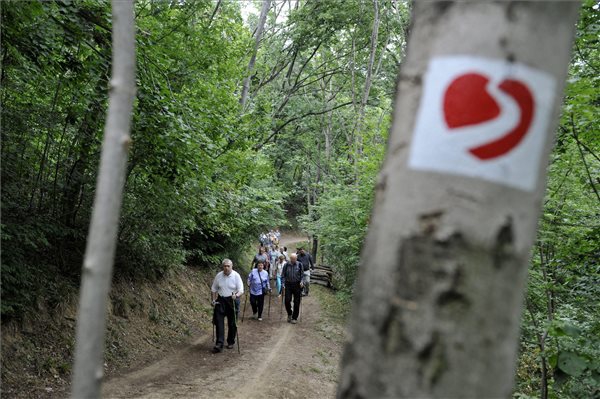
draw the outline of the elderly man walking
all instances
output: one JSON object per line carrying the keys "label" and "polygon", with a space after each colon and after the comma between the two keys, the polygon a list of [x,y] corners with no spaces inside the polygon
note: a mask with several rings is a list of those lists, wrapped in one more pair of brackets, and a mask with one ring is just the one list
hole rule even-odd
{"label": "elderly man walking", "polygon": [[234,347],[237,330],[237,319],[240,302],[239,298],[244,292],[243,282],[239,274],[233,270],[233,262],[228,259],[224,259],[222,263],[222,271],[215,276],[211,289],[212,293],[212,303],[214,307],[213,316],[213,321],[216,326],[216,342],[212,353],[218,353],[222,352],[224,343],[224,320],[227,316],[228,327],[227,342],[227,348],[230,349]]}
{"label": "elderly man walking", "polygon": [[[285,305],[288,316],[287,321],[293,324],[296,324],[299,315],[302,289],[304,285],[304,271],[308,269],[308,266],[303,266],[297,259],[297,254],[290,254],[290,261],[285,264],[282,271],[282,287],[285,291]],[[291,303],[293,298],[293,309]]]}

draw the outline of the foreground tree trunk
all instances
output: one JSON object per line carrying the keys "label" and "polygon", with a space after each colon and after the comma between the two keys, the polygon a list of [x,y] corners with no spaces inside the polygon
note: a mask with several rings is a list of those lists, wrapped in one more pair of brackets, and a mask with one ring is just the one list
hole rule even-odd
{"label": "foreground tree trunk", "polygon": [[104,133],[104,139],[100,167],[92,216],[83,266],[77,325],[76,348],[72,394],[72,398],[99,398],[103,371],[103,356],[107,302],[110,287],[126,167],[128,150],[130,142],[129,136],[135,88],[135,34],[133,4],[132,0],[112,0],[113,29],[113,60],[108,113]]}
{"label": "foreground tree trunk", "polygon": [[398,96],[386,160],[379,178],[373,216],[363,254],[355,295],[350,335],[343,357],[343,368],[338,397],[511,397],[526,271],[545,187],[545,168],[557,119],[579,3],[570,2],[414,2],[413,28],[407,56],[398,80]]}

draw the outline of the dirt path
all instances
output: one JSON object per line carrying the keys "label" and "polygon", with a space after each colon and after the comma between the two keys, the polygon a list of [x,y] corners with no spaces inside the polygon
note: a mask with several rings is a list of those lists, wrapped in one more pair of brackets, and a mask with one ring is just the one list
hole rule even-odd
{"label": "dirt path", "polygon": [[[219,354],[212,354],[212,336],[206,335],[199,338],[192,344],[146,367],[109,380],[104,386],[103,396],[107,398],[311,398],[334,397],[338,374],[338,366],[343,336],[343,326],[325,316],[320,307],[318,297],[331,294],[322,287],[313,287],[310,296],[303,298],[300,322],[295,325],[287,323],[285,309],[282,310],[280,299],[275,296],[271,297],[271,308],[268,317],[268,301],[265,302],[264,322],[251,320],[251,307],[247,305],[244,321],[239,323],[239,338],[241,353],[237,353],[237,347]],[[282,243],[292,250],[294,242],[302,241],[305,237],[284,237]]]}

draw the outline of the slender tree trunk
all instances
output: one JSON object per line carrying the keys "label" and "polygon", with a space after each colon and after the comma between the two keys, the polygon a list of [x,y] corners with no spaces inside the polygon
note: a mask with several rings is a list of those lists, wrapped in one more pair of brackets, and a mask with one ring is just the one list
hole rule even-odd
{"label": "slender tree trunk", "polygon": [[[548,399],[548,370],[547,363],[545,355],[542,355],[540,360],[541,364],[540,388],[540,399]],[[545,350],[543,346],[542,347],[541,351]]]}
{"label": "slender tree trunk", "polygon": [[[345,348],[338,396],[348,398],[393,397],[510,397],[513,387],[520,319],[527,267],[545,187],[545,167],[559,110],[579,4],[574,2],[499,2],[425,1],[414,3],[413,26],[406,59],[399,76],[394,118],[386,160],[379,178],[374,209],[362,257],[350,326],[350,339]],[[502,107],[501,124],[490,126],[479,121],[479,133],[450,130],[460,104],[469,108],[469,88],[485,97],[485,86],[478,86],[473,71],[489,77],[489,87],[525,87]],[[494,126],[501,126],[503,135],[516,127],[526,126],[527,139],[491,161],[476,157],[464,140],[478,138],[485,141]],[[509,161],[515,157],[530,167],[515,170]],[[435,146],[442,139],[454,140],[454,147]],[[420,128],[435,120],[441,130]],[[536,123],[521,125],[530,118],[534,109]],[[446,112],[443,99],[454,99]],[[503,165],[501,173],[494,169],[495,161]],[[465,91],[454,84],[469,82]],[[459,169],[471,162],[478,167]],[[523,176],[530,170],[533,175],[528,181]],[[452,85],[440,84],[444,78]]]}
{"label": "slender tree trunk", "polygon": [[389,44],[391,38],[391,34],[392,33],[388,34],[385,42],[382,48],[381,53],[374,72],[373,73],[374,76],[378,76],[381,69],[382,62],[386,52],[388,44]]}
{"label": "slender tree trunk", "polygon": [[72,393],[72,398],[96,398],[100,396],[101,383],[103,376],[103,355],[106,320],[107,301],[110,288],[124,181],[130,139],[129,135],[133,102],[135,95],[135,34],[133,4],[131,0],[112,0],[113,29],[112,43],[113,53],[112,76],[110,84],[109,106],[105,128],[103,147],[95,199],[82,272],[82,280],[78,313],[75,360]]}
{"label": "slender tree trunk", "polygon": [[589,183],[599,202],[600,202],[600,194],[594,183],[594,179],[592,177],[590,170],[586,161],[585,155],[584,153],[576,131],[575,123],[573,119],[573,115],[572,111],[570,117],[571,129],[572,133],[576,140],[577,147],[587,175]]}
{"label": "slender tree trunk", "polygon": [[534,312],[530,303],[526,299],[526,306],[531,318],[532,322],[535,329],[535,334],[538,341],[538,346],[540,350],[540,399],[548,399],[548,372],[547,361],[545,351],[545,340],[547,336],[547,331],[543,331],[540,326],[535,317]]}
{"label": "slender tree trunk", "polygon": [[374,63],[377,47],[379,26],[380,22],[379,7],[378,0],[373,0],[374,8],[374,18],[371,38],[370,49],[370,54],[368,63],[367,67],[367,71],[361,104],[360,113],[361,118],[364,118],[364,114],[369,95],[372,82],[373,69]]}
{"label": "slender tree trunk", "polygon": [[[317,135],[317,145],[316,152],[317,162],[315,175],[315,183],[312,189],[313,191],[312,199],[311,204],[313,207],[317,203],[321,192],[319,188],[321,184],[322,175],[321,152],[321,142],[319,137]],[[314,262],[317,258],[318,246],[318,236],[314,235],[312,237],[312,255]],[[317,213],[316,215],[313,211],[311,220],[316,220],[321,216]]]}
{"label": "slender tree trunk", "polygon": [[213,21],[215,16],[217,13],[222,2],[222,0],[218,0],[216,5],[212,13],[208,23],[207,25],[207,29],[209,29]]}
{"label": "slender tree trunk", "polygon": [[374,63],[377,47],[379,26],[380,22],[379,7],[378,0],[373,0],[374,10],[374,16],[371,39],[370,46],[370,54],[367,66],[367,72],[365,78],[365,82],[362,99],[359,108],[359,114],[354,128],[356,132],[352,135],[356,137],[356,146],[355,167],[357,158],[361,156],[363,151],[363,141],[362,130],[364,122],[367,102],[369,97],[372,80]]}
{"label": "slender tree trunk", "polygon": [[550,280],[548,273],[548,258],[544,256],[544,250],[543,245],[539,242],[538,249],[540,261],[540,268],[544,281],[545,288],[544,288],[546,299],[547,320],[550,322],[554,319],[554,303],[553,294],[551,288],[556,282]]}
{"label": "slender tree trunk", "polygon": [[[325,160],[327,171],[329,171],[329,163],[331,155],[332,143],[333,112],[328,113],[328,120],[324,132],[325,130]],[[332,92],[332,82],[330,79],[329,86],[330,92]]]}
{"label": "slender tree trunk", "polygon": [[242,93],[240,100],[241,107],[244,109],[248,96],[248,93],[250,85],[250,81],[254,68],[256,57],[264,29],[264,27],[270,6],[272,0],[263,0],[263,2],[256,33],[255,42],[255,47],[248,65],[247,76],[244,80],[243,84]]}

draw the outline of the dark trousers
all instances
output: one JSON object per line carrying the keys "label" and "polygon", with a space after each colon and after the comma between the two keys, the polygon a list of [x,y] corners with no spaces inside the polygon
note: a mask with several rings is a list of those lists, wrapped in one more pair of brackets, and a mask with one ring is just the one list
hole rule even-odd
{"label": "dark trousers", "polygon": [[236,323],[239,311],[239,305],[240,303],[239,298],[235,300],[235,305],[231,297],[226,297],[226,298],[219,296],[217,300],[218,304],[214,306],[213,322],[216,326],[216,334],[217,336],[215,346],[222,348],[224,344],[224,319],[227,318],[228,327],[227,342],[230,345],[234,345],[237,329]]}
{"label": "dark trousers", "polygon": [[259,313],[258,314],[258,318],[262,317],[262,315],[264,307],[264,294],[260,295],[256,295],[250,294],[250,303],[252,308],[253,314]]}
{"label": "dark trousers", "polygon": [[[285,305],[288,316],[291,316],[293,320],[297,320],[299,315],[301,298],[302,289],[299,282],[297,283],[285,283]],[[294,304],[292,311],[292,296]]]}

